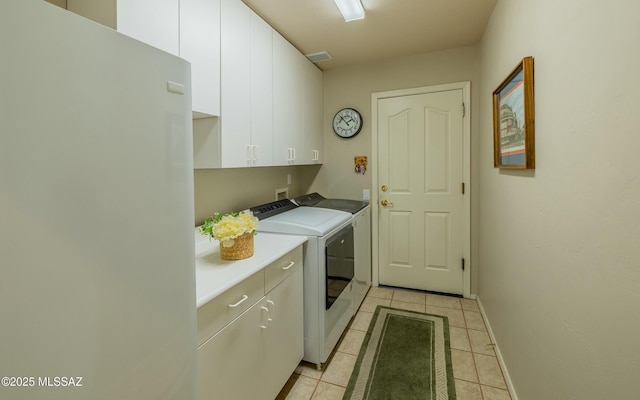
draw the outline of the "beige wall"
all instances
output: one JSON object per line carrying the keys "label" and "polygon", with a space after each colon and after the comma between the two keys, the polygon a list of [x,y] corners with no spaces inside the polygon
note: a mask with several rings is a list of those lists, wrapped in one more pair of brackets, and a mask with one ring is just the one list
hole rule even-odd
{"label": "beige wall", "polygon": [[[472,102],[471,108],[472,174],[472,258],[477,258],[477,247],[474,242],[477,225],[477,207],[473,193],[477,192],[476,180],[473,174],[476,169],[473,164],[477,151],[474,137],[478,122],[473,107],[478,102],[479,72],[478,47],[466,47],[333,69],[324,72],[324,163],[311,187],[311,191],[316,191],[328,197],[361,199],[363,189],[376,190],[372,187],[371,170],[377,166],[369,164],[366,175],[354,173],[354,156],[365,155],[371,159],[371,93],[457,82],[470,81]],[[364,124],[361,132],[353,139],[341,139],[334,134],[331,123],[336,112],[343,107],[354,107],[363,115]],[[475,272],[472,268],[472,283],[471,292],[475,293]],[[377,249],[374,239],[373,251]]]}
{"label": "beige wall", "polygon": [[[640,81],[637,74],[640,69],[640,3],[626,0],[599,1],[589,0],[537,1],[499,0],[480,45],[480,107],[475,109],[480,118],[479,143],[479,295],[520,400],[609,399],[636,399],[640,390],[640,316],[640,166],[638,162],[640,114]],[[535,56],[536,171],[508,172],[492,168],[491,93],[523,56]]]}
{"label": "beige wall", "polygon": [[[195,225],[200,225],[204,220],[215,212],[224,213],[243,210],[249,207],[273,201],[275,200],[275,189],[288,188],[290,197],[295,197],[307,193],[309,189],[309,183],[313,181],[320,166],[295,166],[293,167],[275,167],[197,170],[194,172],[195,200]],[[287,175],[291,175],[291,185],[287,184]]]}

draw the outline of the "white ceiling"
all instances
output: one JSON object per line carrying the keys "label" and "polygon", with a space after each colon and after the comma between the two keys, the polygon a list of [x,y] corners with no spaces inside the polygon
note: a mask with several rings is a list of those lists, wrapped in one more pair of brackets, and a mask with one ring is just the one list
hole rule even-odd
{"label": "white ceiling", "polygon": [[350,64],[477,44],[479,41],[497,0],[361,0],[365,11],[365,19],[346,23],[332,0],[242,0],[304,54],[328,51],[334,59],[317,63],[318,67],[324,70]]}

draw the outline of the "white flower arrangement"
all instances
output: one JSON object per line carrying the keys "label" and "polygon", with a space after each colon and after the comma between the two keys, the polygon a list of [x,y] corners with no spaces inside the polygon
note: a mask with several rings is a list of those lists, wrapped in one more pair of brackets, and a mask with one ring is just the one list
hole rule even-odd
{"label": "white flower arrangement", "polygon": [[223,247],[230,247],[234,245],[234,240],[246,233],[250,233],[257,234],[256,229],[258,225],[258,220],[251,211],[242,211],[238,213],[230,213],[222,215],[216,213],[211,217],[206,219],[204,223],[200,228],[201,233],[219,241]]}

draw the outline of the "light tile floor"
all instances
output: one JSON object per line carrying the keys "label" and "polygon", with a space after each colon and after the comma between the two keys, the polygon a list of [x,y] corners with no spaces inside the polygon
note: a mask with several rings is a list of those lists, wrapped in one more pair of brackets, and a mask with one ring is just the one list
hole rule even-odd
{"label": "light tile floor", "polygon": [[449,318],[453,371],[455,380],[457,400],[511,400],[505,381],[476,301],[415,291],[376,287],[372,287],[347,331],[338,345],[336,350],[322,371],[317,371],[315,365],[302,362],[291,377],[276,400],[341,400],[343,396],[374,310],[378,304],[399,308],[447,316]]}

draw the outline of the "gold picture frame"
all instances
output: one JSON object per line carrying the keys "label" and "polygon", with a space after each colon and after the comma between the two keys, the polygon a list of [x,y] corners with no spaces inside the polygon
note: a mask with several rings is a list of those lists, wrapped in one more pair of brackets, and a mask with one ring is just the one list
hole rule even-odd
{"label": "gold picture frame", "polygon": [[535,169],[535,140],[534,95],[534,84],[533,57],[525,57],[511,72],[493,93],[494,167],[512,169]]}

